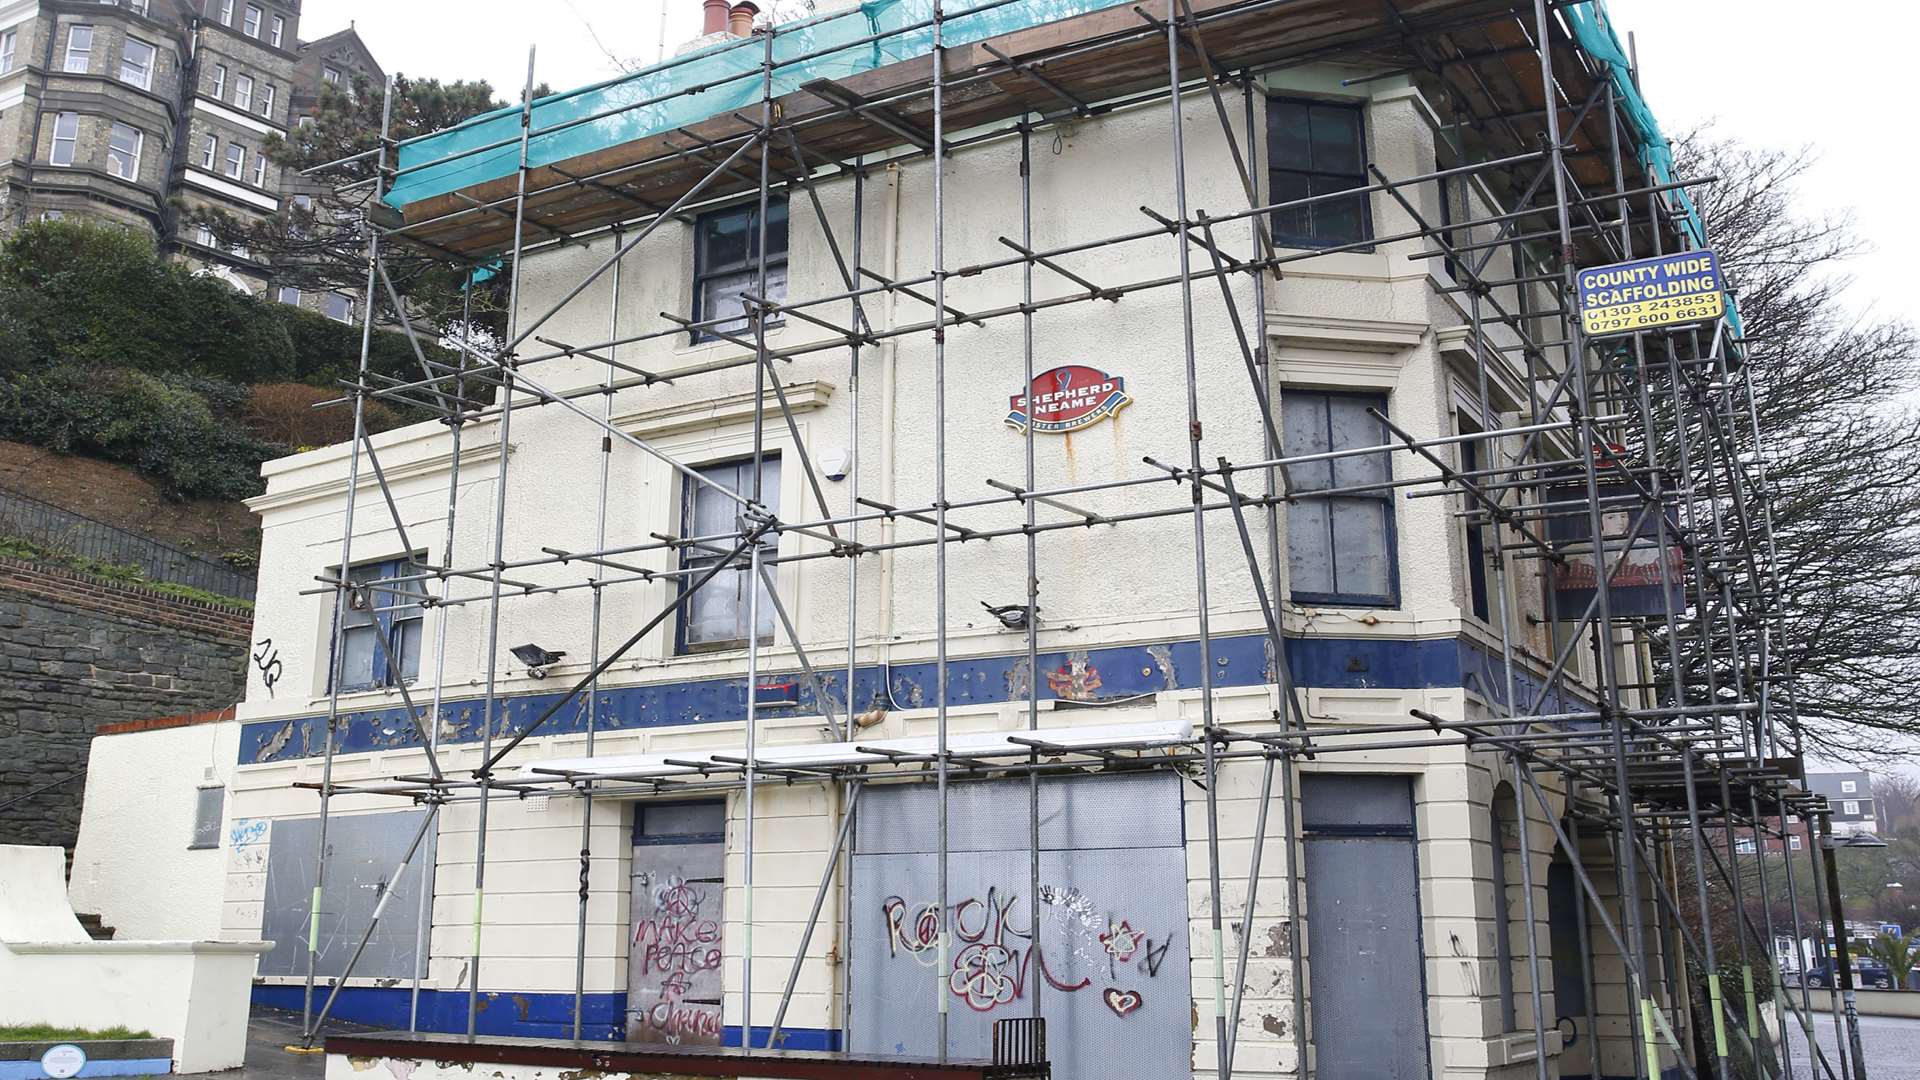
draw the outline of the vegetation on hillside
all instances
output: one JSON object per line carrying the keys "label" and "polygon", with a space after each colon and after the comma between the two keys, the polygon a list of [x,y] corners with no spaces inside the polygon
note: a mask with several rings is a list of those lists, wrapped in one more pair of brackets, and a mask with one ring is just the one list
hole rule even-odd
{"label": "vegetation on hillside", "polygon": [[[351,416],[345,409],[315,410],[314,403],[339,396],[338,382],[352,375],[359,359],[360,329],[293,307],[242,294],[222,282],[160,257],[149,239],[124,230],[74,220],[30,224],[0,244],[0,438],[128,464],[158,479],[174,496],[238,499],[260,492],[260,463],[298,448],[351,437]],[[375,333],[369,360],[373,372],[417,378],[418,364],[404,335]],[[413,418],[385,408],[369,411],[369,427],[378,431]]]}

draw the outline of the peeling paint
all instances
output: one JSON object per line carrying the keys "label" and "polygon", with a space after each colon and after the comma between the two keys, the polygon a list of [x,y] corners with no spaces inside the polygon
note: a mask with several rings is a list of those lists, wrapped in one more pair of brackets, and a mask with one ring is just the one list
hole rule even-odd
{"label": "peeling paint", "polygon": [[1029,695],[1031,683],[1031,670],[1025,656],[1018,656],[1009,666],[1004,676],[1008,700],[1022,700]]}
{"label": "peeling paint", "polygon": [[352,1070],[356,1072],[362,1072],[369,1071],[377,1067],[381,1063],[382,1059],[372,1057],[350,1056],[347,1059]]}
{"label": "peeling paint", "polygon": [[1163,690],[1178,690],[1178,682],[1171,644],[1147,645],[1146,652],[1154,667],[1159,671]]}
{"label": "peeling paint", "polygon": [[1271,1014],[1263,1014],[1261,1020],[1263,1030],[1277,1036],[1285,1036],[1287,1032],[1287,1026],[1283,1019]]}
{"label": "peeling paint", "polygon": [[1103,683],[1099,670],[1092,664],[1088,650],[1080,649],[1069,652],[1066,662],[1056,670],[1045,673],[1049,687],[1059,698],[1075,701],[1085,701],[1094,700]]}
{"label": "peeling paint", "polygon": [[1270,958],[1286,958],[1290,956],[1291,934],[1291,920],[1281,920],[1269,926],[1267,933],[1268,943],[1265,950],[1265,955]]}
{"label": "peeling paint", "polygon": [[255,762],[270,760],[282,751],[291,740],[296,722],[290,719],[262,744],[255,756]]}
{"label": "peeling paint", "polygon": [[519,1020],[524,1023],[529,1020],[531,1001],[524,994],[513,994],[510,999],[516,1008]]}

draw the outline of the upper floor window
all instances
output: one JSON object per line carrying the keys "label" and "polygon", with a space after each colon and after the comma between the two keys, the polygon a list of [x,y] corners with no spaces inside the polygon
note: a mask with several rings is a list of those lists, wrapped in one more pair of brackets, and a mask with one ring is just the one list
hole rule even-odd
{"label": "upper floor window", "polygon": [[354,567],[349,575],[347,610],[342,613],[341,654],[339,665],[339,688],[342,692],[400,685],[418,677],[423,610],[417,600],[423,589],[418,580],[403,580],[418,572],[419,564],[410,557]]}
{"label": "upper floor window", "polygon": [[[724,319],[696,336],[696,340],[708,340],[720,334],[736,334],[749,326],[742,293],[754,293],[758,286],[760,230],[757,202],[703,214],[696,220],[694,320]],[[788,273],[788,209],[785,200],[769,200],[766,227],[766,300],[784,299]]]}
{"label": "upper floor window", "polygon": [[0,74],[4,74],[13,70],[15,66],[18,30],[8,30],[0,34]]}
{"label": "upper floor window", "polygon": [[[752,579],[749,555],[743,552],[690,596],[683,609],[678,651],[683,653],[745,646],[748,637],[750,588],[759,591],[757,634],[763,642],[771,639],[774,615],[764,584]],[[740,503],[711,485],[688,478],[685,482],[681,534],[685,537],[722,537],[682,548],[683,590],[717,564],[724,564],[738,541],[723,538],[746,529]],[[694,470],[702,477],[746,497],[752,497],[754,472],[752,459],[705,466]],[[780,466],[777,456],[765,456],[760,466],[761,504],[777,513]],[[777,541],[767,536],[760,544],[763,557],[775,553]]]}
{"label": "upper floor window", "polygon": [[225,174],[231,178],[238,179],[243,175],[246,155],[246,148],[239,144],[230,142],[227,147],[225,158]]}
{"label": "upper floor window", "polygon": [[[1391,489],[1354,490],[1391,480],[1390,458],[1384,453],[1371,453],[1291,466],[1288,470],[1290,491],[1298,498],[1287,506],[1287,534],[1291,597],[1301,604],[1395,606],[1397,602],[1396,547]],[[1384,445],[1388,442],[1386,427],[1366,411],[1370,408],[1386,414],[1386,395],[1287,388],[1282,392],[1282,435],[1285,456],[1294,457]],[[1315,497],[1316,491],[1339,492]]]}
{"label": "upper floor window", "polygon": [[1802,850],[1802,838],[1797,835],[1789,836],[1789,845],[1792,850]]}
{"label": "upper floor window", "polygon": [[138,178],[139,162],[144,139],[143,132],[124,123],[114,122],[111,127],[108,155],[108,170],[123,179],[134,180]]}
{"label": "upper floor window", "polygon": [[330,66],[325,66],[323,69],[323,80],[327,85],[338,87],[342,79],[342,75],[339,70]]}
{"label": "upper floor window", "polygon": [[1844,815],[1858,815],[1860,812],[1860,805],[1858,801],[1850,800],[1844,800],[1841,804],[1841,810]]}
{"label": "upper floor window", "polygon": [[151,89],[157,51],[153,45],[135,38],[128,37],[125,42],[120,75],[121,80],[144,89]]}
{"label": "upper floor window", "polygon": [[1754,839],[1749,837],[1740,837],[1735,839],[1735,851],[1739,854],[1753,854],[1756,849],[1756,843]]}
{"label": "upper floor window", "polygon": [[225,65],[216,64],[212,66],[211,77],[211,95],[217,99],[223,99],[225,95],[228,71]]}
{"label": "upper floor window", "polygon": [[217,157],[218,141],[216,135],[206,134],[202,145],[200,159],[201,167],[210,170],[214,168]]}
{"label": "upper floor window", "polygon": [[263,83],[260,88],[260,92],[258,96],[259,111],[261,115],[272,118],[276,92],[275,86],[270,83]]}
{"label": "upper floor window", "polygon": [[353,302],[351,298],[339,293],[328,293],[325,299],[326,315],[330,318],[340,322],[351,322],[353,317]]}
{"label": "upper floor window", "polygon": [[61,112],[55,118],[49,160],[51,164],[58,166],[71,166],[75,159],[75,150],[77,142],[78,114],[71,112]]}
{"label": "upper floor window", "polygon": [[219,22],[225,25],[232,25],[234,16],[235,0],[221,0],[220,7]]}
{"label": "upper floor window", "polygon": [[[1270,202],[1285,203],[1367,186],[1365,139],[1361,107],[1275,99],[1268,102],[1268,153]],[[1329,247],[1359,243],[1371,237],[1367,198],[1364,194],[1328,199],[1273,211],[1272,222],[1275,243],[1295,247]]]}
{"label": "upper floor window", "polygon": [[1840,782],[1841,792],[1845,794],[1852,794],[1857,793],[1858,788],[1857,781],[1851,780],[1844,780]]}
{"label": "upper floor window", "polygon": [[245,111],[252,109],[254,89],[254,80],[250,75],[240,74],[235,77],[232,103],[235,108]]}
{"label": "upper floor window", "polygon": [[63,70],[68,73],[85,73],[89,70],[94,28],[89,25],[75,25],[70,28],[67,49],[64,61]]}
{"label": "upper floor window", "polygon": [[271,17],[270,43],[275,47],[282,46],[284,38],[284,18],[276,14]]}
{"label": "upper floor window", "polygon": [[275,298],[281,303],[298,307],[301,301],[301,290],[295,286],[282,286],[278,287]]}
{"label": "upper floor window", "polygon": [[128,0],[127,6],[135,13],[144,16],[148,14],[149,10],[149,4],[148,0]]}
{"label": "upper floor window", "polygon": [[243,30],[248,37],[258,38],[260,35],[263,13],[260,7],[250,4],[245,7],[245,18]]}
{"label": "upper floor window", "polygon": [[201,224],[196,227],[195,239],[198,244],[205,247],[212,248],[216,247],[216,241],[212,230],[209,225]]}
{"label": "upper floor window", "polygon": [[264,152],[255,155],[252,181],[255,186],[262,187],[267,186],[267,181],[269,162],[268,156]]}

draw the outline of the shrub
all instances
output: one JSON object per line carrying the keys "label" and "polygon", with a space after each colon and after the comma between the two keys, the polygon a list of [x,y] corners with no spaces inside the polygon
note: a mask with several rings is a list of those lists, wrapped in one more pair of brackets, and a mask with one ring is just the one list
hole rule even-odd
{"label": "shrub", "polygon": [[62,365],[41,371],[15,374],[0,391],[0,437],[42,446],[59,452],[85,454],[130,464],[163,480],[170,493],[180,497],[245,498],[263,490],[258,467],[267,459],[285,453],[285,448],[249,435],[234,417],[219,415],[208,397],[231,401],[240,390],[223,386],[212,380],[152,375],[132,369]]}
{"label": "shrub", "polygon": [[[352,409],[345,404],[316,410],[316,404],[342,397],[340,390],[298,383],[274,383],[253,386],[250,390],[245,416],[248,429],[257,437],[269,442],[291,447],[319,446],[351,440],[354,426]],[[394,410],[377,401],[369,401],[365,408],[365,421],[368,432],[385,431],[406,421]]]}

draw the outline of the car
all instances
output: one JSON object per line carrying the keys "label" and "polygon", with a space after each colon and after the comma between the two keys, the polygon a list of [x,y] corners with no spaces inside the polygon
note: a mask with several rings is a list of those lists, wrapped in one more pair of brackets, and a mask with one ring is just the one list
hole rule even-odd
{"label": "car", "polygon": [[[1872,988],[1889,989],[1893,986],[1889,969],[1883,965],[1864,959],[1854,959],[1854,983],[1857,988]],[[1805,985],[1811,988],[1827,988],[1835,985],[1832,975],[1830,961],[1817,960],[1808,966],[1805,975]],[[1798,981],[1790,971],[1787,975],[1788,985],[1798,985]]]}

